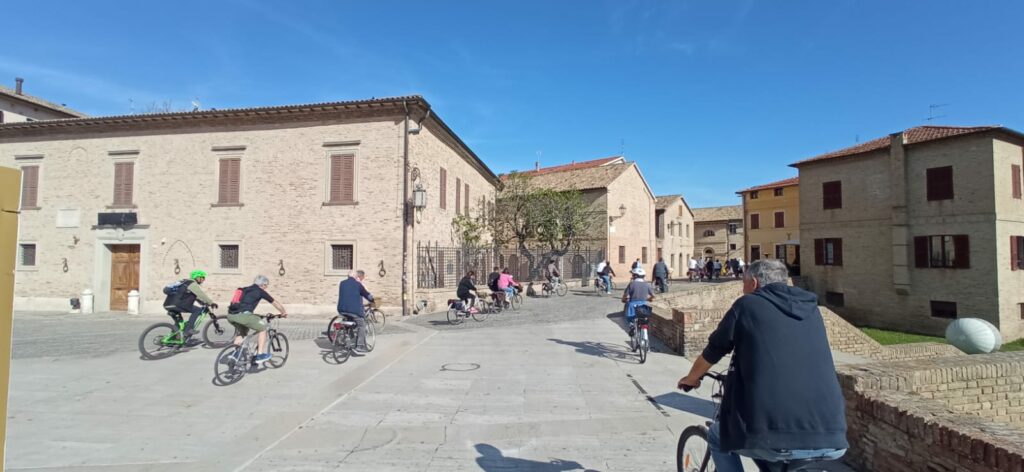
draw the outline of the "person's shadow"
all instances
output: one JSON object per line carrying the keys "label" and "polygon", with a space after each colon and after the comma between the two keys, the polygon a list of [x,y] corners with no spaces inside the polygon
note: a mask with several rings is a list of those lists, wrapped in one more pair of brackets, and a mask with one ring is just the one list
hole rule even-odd
{"label": "person's shadow", "polygon": [[482,443],[474,445],[480,456],[476,458],[476,462],[483,471],[511,471],[556,472],[582,470],[586,472],[597,472],[586,468],[577,462],[558,459],[553,459],[547,462],[535,461],[504,456],[499,449],[491,445]]}

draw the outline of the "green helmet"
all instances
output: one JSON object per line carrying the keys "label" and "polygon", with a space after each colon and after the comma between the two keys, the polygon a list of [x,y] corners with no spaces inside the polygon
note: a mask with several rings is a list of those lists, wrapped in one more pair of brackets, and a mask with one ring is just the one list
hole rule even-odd
{"label": "green helmet", "polygon": [[207,277],[207,273],[205,271],[196,269],[198,270],[193,270],[190,274],[190,278],[194,280],[200,277],[205,278]]}

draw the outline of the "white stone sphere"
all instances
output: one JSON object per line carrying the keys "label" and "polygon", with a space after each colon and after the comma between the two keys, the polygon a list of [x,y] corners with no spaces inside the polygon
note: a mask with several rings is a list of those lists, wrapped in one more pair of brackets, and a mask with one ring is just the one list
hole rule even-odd
{"label": "white stone sphere", "polygon": [[976,318],[963,318],[954,321],[948,325],[945,334],[946,340],[951,344],[967,354],[983,354],[998,351],[1002,343],[1001,335],[998,329],[988,321]]}

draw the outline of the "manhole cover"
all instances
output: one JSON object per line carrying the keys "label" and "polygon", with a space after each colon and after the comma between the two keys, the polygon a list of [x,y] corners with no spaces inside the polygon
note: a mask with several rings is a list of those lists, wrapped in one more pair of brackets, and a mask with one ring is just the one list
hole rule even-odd
{"label": "manhole cover", "polygon": [[448,363],[450,364],[445,364],[441,367],[440,371],[453,371],[460,372],[476,370],[480,368],[480,365],[475,363]]}

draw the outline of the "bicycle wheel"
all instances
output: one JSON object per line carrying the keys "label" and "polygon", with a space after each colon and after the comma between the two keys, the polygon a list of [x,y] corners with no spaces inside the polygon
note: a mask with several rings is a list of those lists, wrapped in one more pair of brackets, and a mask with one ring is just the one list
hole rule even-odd
{"label": "bicycle wheel", "polygon": [[555,288],[555,292],[558,296],[563,297],[567,294],[568,290],[568,289],[567,285],[563,283],[559,283]]}
{"label": "bicycle wheel", "polygon": [[286,363],[289,353],[289,343],[287,337],[282,333],[275,331],[268,341],[269,341],[268,352],[272,355],[271,359],[267,361],[267,364],[273,368],[280,368]]}
{"label": "bicycle wheel", "polygon": [[325,334],[330,342],[333,343],[336,335],[340,328],[335,324],[341,320],[339,320],[340,316],[334,316],[329,322]]}
{"label": "bicycle wheel", "polygon": [[478,303],[478,307],[475,313],[471,313],[472,318],[477,322],[481,322],[486,320],[491,310],[488,302],[482,302]]}
{"label": "bicycle wheel", "polygon": [[513,311],[518,311],[522,304],[522,297],[517,292],[509,299],[510,305]]}
{"label": "bicycle wheel", "polygon": [[641,329],[638,338],[639,347],[638,347],[640,362],[641,365],[646,362],[649,350],[649,346],[648,329]]}
{"label": "bicycle wheel", "polygon": [[222,386],[234,384],[243,378],[247,372],[250,360],[243,347],[230,345],[224,348],[217,356],[215,362],[215,382]]}
{"label": "bicycle wheel", "polygon": [[351,337],[349,328],[346,328],[336,333],[332,342],[332,356],[336,363],[341,364],[348,360],[351,354],[351,346],[349,341]]}
{"label": "bicycle wheel", "polygon": [[374,323],[366,323],[366,331],[365,346],[368,353],[373,350],[375,346],[376,334],[376,329]]}
{"label": "bicycle wheel", "polygon": [[235,329],[227,320],[222,318],[217,320],[212,319],[206,322],[202,332],[202,338],[205,345],[212,348],[221,348],[231,344],[236,334]]}
{"label": "bicycle wheel", "polygon": [[707,438],[708,432],[707,427],[696,425],[687,428],[681,433],[677,448],[677,472],[714,472],[716,468],[710,456],[710,451]]}
{"label": "bicycle wheel", "polygon": [[377,325],[377,331],[382,332],[384,328],[386,323],[386,319],[385,315],[381,310],[377,309],[373,309],[369,311],[369,320],[373,323]]}
{"label": "bicycle wheel", "polygon": [[450,308],[447,313],[447,321],[451,324],[455,325],[460,323],[464,320],[460,315],[459,311],[453,308]]}
{"label": "bicycle wheel", "polygon": [[144,330],[138,341],[138,346],[141,354],[145,359],[154,360],[165,358],[175,354],[183,345],[183,340],[180,332],[177,327],[169,323],[157,323]]}

